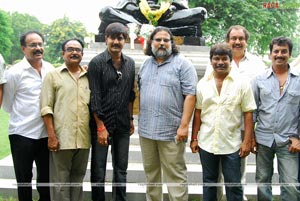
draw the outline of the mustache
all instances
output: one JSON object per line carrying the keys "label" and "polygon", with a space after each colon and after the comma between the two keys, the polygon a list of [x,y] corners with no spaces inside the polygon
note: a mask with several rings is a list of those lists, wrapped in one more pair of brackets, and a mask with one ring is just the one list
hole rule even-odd
{"label": "mustache", "polygon": [[113,45],[111,46],[113,47],[118,48],[122,48],[119,46],[121,45],[115,44]]}
{"label": "mustache", "polygon": [[223,64],[218,64],[220,65],[216,65],[216,68],[225,68],[225,65]]}
{"label": "mustache", "polygon": [[277,57],[274,59],[280,59],[284,60],[286,58],[282,57]]}
{"label": "mustache", "polygon": [[233,47],[244,47],[241,45],[233,45]]}
{"label": "mustache", "polygon": [[71,59],[75,58],[77,58],[75,59],[80,58],[79,55],[74,54],[70,56]]}
{"label": "mustache", "polygon": [[43,54],[43,51],[39,50],[37,50],[33,52],[34,56],[36,54]]}

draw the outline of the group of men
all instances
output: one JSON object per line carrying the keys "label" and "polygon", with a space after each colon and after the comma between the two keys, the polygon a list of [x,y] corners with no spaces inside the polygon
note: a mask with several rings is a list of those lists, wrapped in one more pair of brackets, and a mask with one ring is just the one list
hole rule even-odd
{"label": "group of men", "polygon": [[[234,201],[246,199],[243,192],[242,174],[246,174],[241,162],[252,152],[256,154],[256,180],[258,184],[258,200],[272,200],[272,179],[274,154],[277,158],[282,200],[300,200],[300,194],[297,188],[298,180],[300,143],[299,138],[300,96],[300,74],[287,64],[293,50],[290,39],[283,37],[274,38],[270,44],[271,67],[267,71],[260,60],[246,51],[249,34],[243,26],[231,26],[227,33],[226,43],[216,44],[210,50],[210,67],[204,77],[198,82],[197,73],[192,63],[180,55],[171,31],[165,27],[156,27],[148,39],[145,54],[149,56],[140,67],[137,80],[140,97],[139,127],[138,131],[147,183],[146,200],[163,200],[162,184],[166,183],[170,200],[188,200],[187,168],[185,161],[185,151],[190,121],[193,115],[193,125],[190,146],[192,152],[199,152],[203,170],[203,200],[217,200],[217,185],[223,173],[227,200]],[[134,60],[122,53],[127,35],[127,27],[120,23],[111,23],[105,31],[106,50],[93,58],[89,63],[88,70],[79,65],[83,55],[84,43],[77,38],[67,40],[62,43],[62,56],[65,64],[55,70],[51,64],[43,60],[44,50],[42,34],[36,31],[27,32],[20,37],[21,48],[24,54],[24,59],[7,70],[5,77],[1,76],[0,86],[4,88],[3,101],[3,108],[10,114],[9,137],[18,187],[18,196],[20,201],[32,200],[31,184],[33,161],[37,168],[37,188],[41,201],[50,200],[83,200],[82,182],[85,175],[91,143],[91,172],[92,200],[105,200],[105,182],[108,148],[111,144],[113,172],[112,200],[126,200],[126,183],[130,135],[134,133],[133,117],[135,66]]]}

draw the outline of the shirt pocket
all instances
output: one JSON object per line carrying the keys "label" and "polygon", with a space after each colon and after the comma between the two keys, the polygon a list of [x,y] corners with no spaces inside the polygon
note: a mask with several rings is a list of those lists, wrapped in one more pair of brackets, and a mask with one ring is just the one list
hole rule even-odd
{"label": "shirt pocket", "polygon": [[290,90],[290,92],[288,89],[287,94],[287,99],[286,99],[288,104],[299,104],[300,100],[300,91],[294,91]]}

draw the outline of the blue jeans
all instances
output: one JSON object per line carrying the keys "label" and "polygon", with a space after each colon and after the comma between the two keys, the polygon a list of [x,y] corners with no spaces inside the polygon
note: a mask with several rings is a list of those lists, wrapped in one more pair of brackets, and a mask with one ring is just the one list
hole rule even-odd
{"label": "blue jeans", "polygon": [[203,170],[203,201],[217,201],[217,185],[212,185],[218,183],[219,167],[220,161],[222,166],[222,172],[224,176],[226,195],[227,201],[243,201],[243,189],[241,183],[241,159],[239,155],[239,151],[235,152],[231,154],[220,155],[216,155],[208,152],[200,148],[200,158]]}
{"label": "blue jeans", "polygon": [[[113,201],[126,201],[126,185],[127,177],[128,157],[130,136],[129,132],[117,132],[110,133],[109,142],[110,140],[112,158],[113,174],[113,184],[112,195]],[[97,137],[97,133],[92,133],[91,169],[92,196],[92,201],[105,201],[105,190],[104,186],[105,182],[106,168],[107,161],[108,147],[102,146],[98,144]],[[116,182],[119,186],[116,186]]]}
{"label": "blue jeans", "polygon": [[258,184],[258,190],[257,199],[260,201],[272,201],[272,187],[273,165],[273,161],[275,154],[277,158],[279,178],[279,182],[287,185],[280,185],[281,193],[281,200],[286,201],[299,200],[300,193],[296,187],[298,172],[298,163],[299,153],[289,153],[288,148],[289,144],[281,146],[277,146],[275,142],[274,142],[271,148],[257,143],[258,152],[256,155],[256,181]]}

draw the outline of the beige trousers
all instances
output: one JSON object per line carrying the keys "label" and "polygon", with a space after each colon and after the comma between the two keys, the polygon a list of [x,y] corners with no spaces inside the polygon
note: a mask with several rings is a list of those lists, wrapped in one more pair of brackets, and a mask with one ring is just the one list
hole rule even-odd
{"label": "beige trousers", "polygon": [[186,143],[176,143],[172,141],[158,141],[140,137],[140,142],[142,153],[144,169],[146,175],[147,181],[146,201],[163,201],[163,196],[162,183],[167,185],[169,200],[172,201],[188,201],[187,171],[185,160],[185,153]]}

